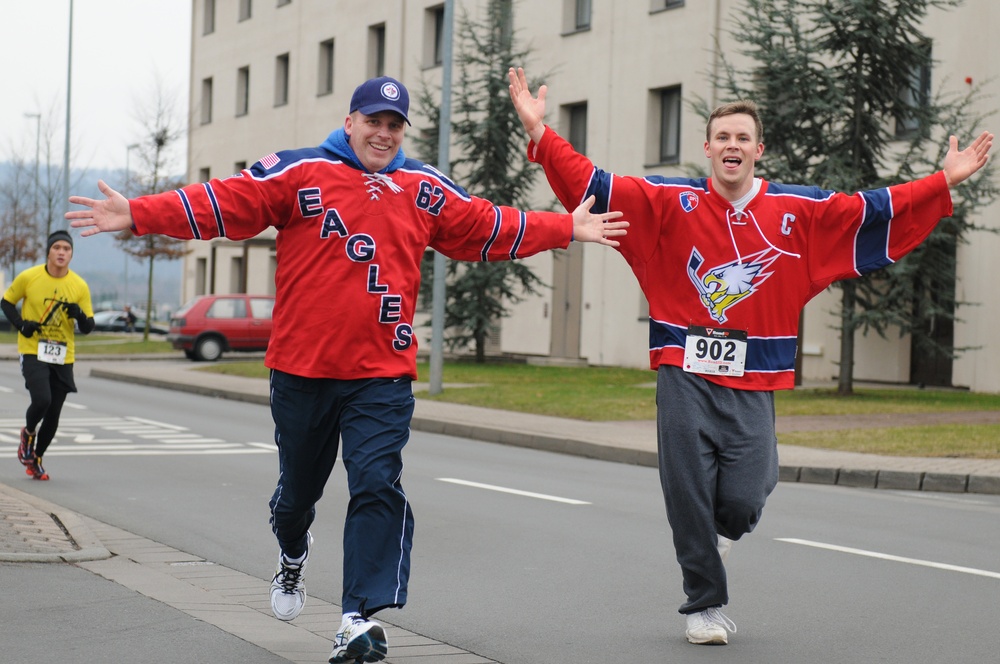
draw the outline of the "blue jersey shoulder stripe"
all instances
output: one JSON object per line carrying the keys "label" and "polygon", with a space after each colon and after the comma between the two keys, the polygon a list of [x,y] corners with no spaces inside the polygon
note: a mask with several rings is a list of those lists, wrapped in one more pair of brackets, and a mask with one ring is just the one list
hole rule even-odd
{"label": "blue jersey shoulder stripe", "polygon": [[786,196],[816,201],[825,201],[834,196],[836,192],[829,190],[825,190],[814,186],[781,184],[780,183],[769,182],[764,196]]}
{"label": "blue jersey shoulder stripe", "polygon": [[[324,162],[334,164],[347,163],[335,157],[334,153],[315,147],[279,151],[254,163],[248,170],[252,178],[256,180],[267,180],[282,175],[290,169],[305,163]],[[261,162],[265,159],[269,159],[270,167]]]}
{"label": "blue jersey shoulder stripe", "polygon": [[855,240],[855,266],[859,274],[866,274],[893,263],[888,254],[889,234],[894,213],[891,195],[887,188],[862,192],[861,195],[865,203],[864,218]]}
{"label": "blue jersey shoulder stripe", "polygon": [[655,175],[642,178],[651,185],[662,187],[675,187],[687,189],[697,189],[707,193],[709,192],[707,178],[668,177]]}
{"label": "blue jersey shoulder stripe", "polygon": [[398,170],[409,173],[413,173],[434,178],[444,187],[465,201],[472,200],[468,192],[437,169],[419,160],[407,158],[402,167]]}

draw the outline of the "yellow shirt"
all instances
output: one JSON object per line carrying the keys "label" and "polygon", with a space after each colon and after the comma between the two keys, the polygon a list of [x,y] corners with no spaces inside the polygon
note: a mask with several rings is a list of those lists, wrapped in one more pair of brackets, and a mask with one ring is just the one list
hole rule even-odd
{"label": "yellow shirt", "polygon": [[75,356],[75,320],[67,315],[62,303],[77,303],[87,317],[93,317],[93,312],[89,287],[81,277],[71,270],[64,276],[56,278],[50,275],[43,264],[26,269],[18,274],[2,297],[15,305],[23,299],[21,314],[23,320],[39,321],[42,329],[30,338],[18,333],[18,353],[23,354],[37,354],[39,338],[67,343],[66,364],[73,363]]}

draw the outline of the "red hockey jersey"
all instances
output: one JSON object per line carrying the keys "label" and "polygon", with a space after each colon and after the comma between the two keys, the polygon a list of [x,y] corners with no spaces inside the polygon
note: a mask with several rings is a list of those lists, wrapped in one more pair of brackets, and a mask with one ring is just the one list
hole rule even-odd
{"label": "red hockey jersey", "polygon": [[473,197],[430,166],[399,154],[387,172],[368,173],[348,155],[333,150],[347,145],[343,139],[317,147],[274,153],[233,177],[191,185],[175,191],[135,199],[129,202],[137,234],[156,233],[187,240],[225,237],[236,241],[254,237],[271,225],[277,229],[276,299],[272,334],[265,361],[268,367],[304,377],[344,379],[408,376],[416,380],[416,342],[412,325],[419,292],[421,260],[428,245],[452,258],[469,261],[513,260],[554,248],[567,248],[573,234],[570,214],[524,212]]}
{"label": "red hockey jersey", "polygon": [[564,206],[571,210],[593,193],[597,200],[592,212],[621,211],[630,223],[628,235],[620,239],[619,251],[630,265],[650,305],[650,368],[666,365],[683,366],[689,325],[705,329],[725,328],[747,336],[744,375],[705,375],[706,379],[732,388],[756,390],[789,389],[793,387],[799,315],[806,302],[835,281],[860,276],[896,261],[924,240],[940,219],[953,213],[950,195],[943,172],[910,183],[848,195],[812,187],[765,182],[740,215],[714,188],[710,178],[622,177],[598,169],[548,127],[539,144],[529,143],[529,157],[543,166],[550,185]]}

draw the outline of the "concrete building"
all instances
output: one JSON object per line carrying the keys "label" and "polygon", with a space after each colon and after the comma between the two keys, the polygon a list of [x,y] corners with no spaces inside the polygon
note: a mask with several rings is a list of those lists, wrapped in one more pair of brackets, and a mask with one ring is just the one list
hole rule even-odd
{"label": "concrete building", "polygon": [[[424,81],[436,86],[440,81],[441,0],[193,0],[188,172],[191,181],[227,176],[277,149],[319,144],[332,129],[342,126],[354,88],[366,78],[384,73],[400,79],[414,93]],[[738,50],[731,37],[742,3],[738,0],[515,0],[514,27],[519,43],[531,49],[528,75],[549,71],[548,122],[605,169],[629,175],[683,175],[687,164],[703,165],[704,122],[686,103],[698,97],[716,103],[708,76],[720,66],[719,50],[732,59]],[[629,268],[616,252],[592,245],[572,245],[569,251],[532,257],[528,263],[552,288],[515,306],[513,316],[501,321],[492,350],[605,365],[648,367],[646,303]],[[1000,355],[993,337],[1000,326],[1000,299],[991,286],[1000,280],[1000,236],[979,232],[959,248],[958,300],[976,305],[961,308],[953,343],[970,349],[953,362],[929,368],[911,354],[909,337],[857,336],[855,379],[906,383],[930,372],[935,382],[1000,393]],[[932,10],[924,31],[934,40],[930,90],[961,92],[967,81],[987,82],[998,54],[992,35],[1000,25],[1000,15],[991,0],[968,0],[953,11]],[[207,292],[272,292],[275,263],[273,233],[247,242],[195,242],[185,261],[183,299]],[[831,289],[811,302],[803,315],[802,376],[806,379],[828,379],[838,374],[839,334],[835,312],[839,307],[839,290]],[[486,0],[455,0],[456,14],[483,15]],[[996,205],[975,219],[982,227],[1000,228]],[[539,170],[537,204],[543,206],[553,199]],[[428,124],[411,104],[412,132]],[[429,330],[416,321],[421,345],[427,350]],[[986,94],[998,99],[1000,84],[992,81]]]}

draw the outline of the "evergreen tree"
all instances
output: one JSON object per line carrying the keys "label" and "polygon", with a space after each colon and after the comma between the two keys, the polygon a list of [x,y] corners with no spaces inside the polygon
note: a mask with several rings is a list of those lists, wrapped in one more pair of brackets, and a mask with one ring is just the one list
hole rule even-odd
{"label": "evergreen tree", "polygon": [[[930,40],[919,30],[930,8],[949,9],[958,6],[962,0],[748,0],[734,21],[733,37],[752,64],[742,69],[727,63],[725,74],[714,84],[732,96],[754,98],[761,107],[766,149],[758,171],[773,181],[814,184],[822,188],[850,192],[888,185],[930,174],[941,167],[949,133],[966,142],[979,133],[982,119],[970,111],[979,94],[976,87],[961,95],[928,95],[929,72],[933,62]],[[995,199],[998,190],[990,183],[992,169],[990,164],[958,190],[953,217],[943,220],[921,247],[893,265],[863,278],[838,282],[842,292],[840,319],[841,335],[839,393],[852,393],[855,331],[873,329],[883,337],[892,325],[904,334],[911,333],[917,351],[951,356],[958,350],[930,335],[935,325],[952,325],[955,318],[956,247],[975,226],[969,221],[973,211]],[[699,109],[707,116],[707,109],[702,101]]]}
{"label": "evergreen tree", "polygon": [[[511,63],[525,61],[528,51],[515,51],[512,27],[512,4],[510,0],[489,0],[483,21],[475,21],[464,11],[457,21],[454,57],[458,78],[455,89],[453,136],[459,155],[452,163],[450,172],[470,193],[498,204],[526,208],[536,171],[525,156],[521,124],[508,96],[508,84],[504,74]],[[506,303],[517,303],[527,295],[537,294],[544,283],[526,264],[516,261],[489,263],[469,263],[448,260],[447,265],[448,286],[445,312],[446,344],[451,351],[474,344],[476,362],[484,362],[487,339],[499,319],[509,314]],[[424,85],[418,97],[421,110],[431,120],[431,127],[412,140],[424,162],[436,163],[440,117],[439,98]],[[425,261],[421,295],[428,297],[431,284],[429,261]]]}

